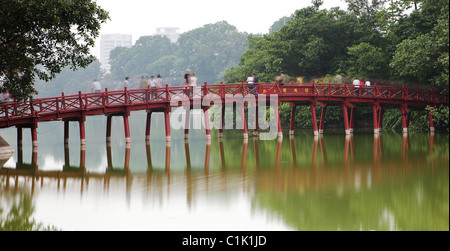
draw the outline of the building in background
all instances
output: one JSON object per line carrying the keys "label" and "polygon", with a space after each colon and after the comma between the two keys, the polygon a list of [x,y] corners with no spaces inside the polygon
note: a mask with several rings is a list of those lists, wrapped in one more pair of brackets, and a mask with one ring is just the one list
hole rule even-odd
{"label": "building in background", "polygon": [[180,28],[176,27],[160,27],[156,29],[156,31],[155,35],[160,35],[168,37],[172,43],[178,42],[177,41],[180,35]]}
{"label": "building in background", "polygon": [[100,61],[103,69],[108,73],[109,73],[111,67],[109,63],[110,53],[114,48],[119,47],[125,47],[130,48],[132,45],[132,35],[126,34],[105,34],[101,36],[100,47]]}

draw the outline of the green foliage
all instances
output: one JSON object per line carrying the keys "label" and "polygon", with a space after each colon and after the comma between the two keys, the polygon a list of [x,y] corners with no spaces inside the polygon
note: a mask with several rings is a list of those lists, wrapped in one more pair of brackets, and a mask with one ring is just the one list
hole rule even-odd
{"label": "green foliage", "polygon": [[60,96],[63,91],[65,95],[78,94],[79,91],[86,92],[91,90],[91,85],[94,80],[97,79],[100,81],[100,79],[103,74],[99,61],[95,61],[88,66],[88,67],[74,71],[67,67],[62,70],[55,78],[48,82],[41,80],[37,80],[35,86],[37,93],[36,97],[40,98]]}
{"label": "green foliage", "polygon": [[397,45],[397,49],[390,65],[399,76],[418,80],[425,83],[438,85],[448,90],[449,78],[449,6],[448,1],[442,0],[425,0],[420,11],[414,11],[410,16],[400,20],[397,25],[392,28],[394,32],[402,41]]}
{"label": "green foliage", "polygon": [[348,50],[349,59],[347,62],[347,66],[348,70],[347,74],[350,76],[358,76],[361,78],[385,78],[389,76],[389,71],[385,71],[388,69],[388,60],[385,53],[383,52],[381,48],[373,46],[369,43],[363,42],[359,44],[349,47]]}
{"label": "green foliage", "polygon": [[178,58],[174,58],[174,51],[176,50],[176,46],[170,42],[169,38],[157,35],[159,36],[144,36],[139,38],[134,46],[130,48],[120,47],[113,49],[110,55],[111,73],[122,80],[126,76],[134,76],[140,74],[152,72],[153,67],[158,66],[159,68],[158,74],[161,74],[167,77],[171,75],[170,70],[174,69]]}
{"label": "green foliage", "polygon": [[[308,7],[297,11],[292,16],[289,22],[278,31],[261,37],[249,37],[249,49],[243,54],[238,68],[234,68],[225,74],[225,82],[235,82],[241,80],[249,73],[257,73],[262,81],[268,81],[272,82],[280,70],[284,70],[290,76],[318,77],[339,71],[345,72],[349,69],[339,69],[343,63],[349,60],[348,48],[366,41],[372,41],[385,44],[384,39],[380,33],[370,28],[355,15],[336,8],[329,10],[320,10],[314,7]],[[373,49],[362,56],[371,57],[375,53],[378,59],[370,62],[371,67],[376,67],[369,72],[378,70],[380,62],[386,57],[380,49]]]}
{"label": "green foliage", "polygon": [[[0,207],[0,231],[54,231],[58,229],[38,223],[31,217],[34,212],[34,208],[31,196],[25,193],[19,193],[18,196],[12,196],[7,199],[12,202],[12,204],[4,218],[3,211],[5,209]],[[0,202],[0,206],[2,205]]]}
{"label": "green foliage", "polygon": [[107,12],[97,6],[96,2],[90,0],[70,1],[59,0],[49,1],[19,0],[2,0],[0,4],[0,77],[3,81],[3,88],[7,88],[13,96],[19,99],[26,98],[35,92],[33,85],[36,76],[42,80],[47,81],[51,79],[65,67],[69,66],[75,70],[79,67],[87,67],[95,58],[90,54],[90,50],[95,44],[95,39],[99,34],[100,27],[109,17]]}
{"label": "green foliage", "polygon": [[247,38],[248,34],[240,32],[233,26],[224,21],[213,24],[209,24],[182,34],[175,45],[168,38],[160,36],[153,36],[141,37],[132,48],[117,48],[112,51],[110,56],[111,70],[112,75],[120,79],[126,76],[135,76],[141,74],[153,75],[160,74],[165,78],[180,78],[180,81],[171,83],[177,85],[181,83],[185,70],[189,69],[198,76],[200,84],[202,82],[214,83],[221,81],[226,70],[238,64],[239,58],[246,49]]}

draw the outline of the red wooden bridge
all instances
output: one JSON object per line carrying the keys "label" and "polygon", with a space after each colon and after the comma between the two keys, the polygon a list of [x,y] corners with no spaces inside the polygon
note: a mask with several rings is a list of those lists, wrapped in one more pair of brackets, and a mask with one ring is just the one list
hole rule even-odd
{"label": "red wooden bridge", "polygon": [[[112,91],[106,90],[99,93],[87,93],[75,95],[63,95],[56,97],[33,99],[33,101],[4,103],[0,105],[0,129],[15,126],[18,130],[18,144],[22,142],[22,128],[31,128],[33,146],[37,146],[37,128],[39,122],[62,120],[65,124],[65,141],[69,136],[69,121],[75,121],[79,123],[81,145],[86,142],[84,124],[87,116],[102,115],[107,115],[107,141],[111,136],[111,117],[116,116],[122,116],[124,120],[126,141],[130,142],[129,116],[131,111],[143,110],[147,111],[146,139],[149,140],[151,116],[153,112],[163,112],[165,120],[166,139],[170,142],[170,125],[169,114],[174,107],[181,106],[182,101],[187,101],[191,108],[196,105],[205,111],[206,138],[210,139],[210,132],[208,111],[211,103],[216,103],[236,102],[236,100],[227,101],[227,96],[234,95],[241,95],[247,97],[253,94],[252,99],[242,99],[242,103],[268,101],[271,95],[277,95],[279,103],[288,101],[291,105],[291,113],[290,134],[293,134],[296,105],[309,105],[311,109],[315,136],[323,132],[327,106],[341,106],[343,110],[344,121],[346,134],[351,134],[353,126],[353,108],[357,106],[371,106],[373,110],[373,121],[374,133],[377,134],[382,126],[383,111],[388,108],[396,108],[402,111],[403,132],[407,132],[409,121],[409,115],[412,110],[425,110],[426,106],[437,107],[443,105],[448,107],[448,94],[437,93],[433,90],[388,86],[377,86],[356,88],[351,85],[343,84],[293,84],[263,83],[252,86],[243,83],[239,84],[227,84],[209,85],[205,84],[193,89],[189,87],[168,87],[153,89],[139,89]],[[244,137],[248,137],[244,108],[244,104],[240,105],[243,124]],[[278,124],[278,135],[282,136],[281,126],[277,105],[274,108]],[[318,124],[315,109],[320,104],[322,111],[320,120]],[[433,117],[430,111],[430,130],[434,131]],[[208,105],[204,105],[203,99],[210,99]],[[222,126],[225,108],[222,105]],[[223,126],[219,130],[219,138],[223,133]],[[190,132],[185,128],[185,136]],[[189,115],[190,109],[185,111]],[[254,95],[255,93],[267,95]],[[256,121],[256,131],[258,126]]]}

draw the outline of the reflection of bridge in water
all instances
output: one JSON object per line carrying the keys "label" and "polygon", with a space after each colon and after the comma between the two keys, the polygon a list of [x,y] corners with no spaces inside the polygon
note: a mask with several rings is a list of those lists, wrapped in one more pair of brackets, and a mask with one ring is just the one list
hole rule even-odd
{"label": "reflection of bridge in water", "polygon": [[[373,158],[371,162],[355,162],[353,136],[347,135],[343,143],[344,151],[343,163],[331,164],[327,163],[327,155],[322,135],[314,137],[313,152],[310,165],[298,165],[297,154],[294,138],[290,137],[290,146],[291,160],[289,166],[281,161],[282,139],[278,140],[274,163],[261,163],[259,149],[259,140],[255,139],[250,140],[254,148],[254,157],[248,156],[248,140],[244,140],[243,144],[240,168],[233,166],[227,166],[227,158],[225,154],[223,140],[219,140],[219,148],[220,162],[217,169],[211,170],[210,166],[211,152],[211,144],[206,143],[204,166],[203,170],[193,169],[191,165],[191,157],[188,139],[184,145],[185,151],[186,167],[184,172],[171,171],[170,155],[171,145],[167,143],[164,169],[153,167],[150,144],[146,144],[147,168],[146,173],[132,173],[130,169],[130,149],[129,144],[125,150],[125,160],[123,164],[112,163],[112,156],[111,145],[106,145],[108,166],[104,173],[91,173],[86,170],[86,155],[84,146],[80,148],[80,159],[79,166],[70,166],[69,146],[65,145],[65,163],[61,171],[40,171],[37,162],[37,148],[32,152],[31,165],[23,161],[22,152],[18,151],[18,161],[15,169],[1,168],[0,173],[7,189],[17,186],[21,183],[30,183],[33,193],[37,182],[43,186],[45,180],[56,183],[59,190],[61,186],[65,187],[68,180],[79,182],[81,193],[93,180],[102,182],[106,191],[110,185],[111,179],[121,183],[125,180],[127,193],[131,190],[134,180],[146,180],[146,184],[170,184],[171,179],[186,179],[187,194],[192,193],[192,187],[204,186],[206,191],[213,189],[219,182],[226,190],[227,182],[239,182],[245,191],[250,184],[249,178],[254,180],[257,191],[268,189],[283,190],[287,189],[298,190],[304,190],[331,189],[341,185],[345,188],[355,188],[376,185],[387,179],[407,178],[409,175],[421,173],[420,163],[411,166],[411,159],[415,160],[408,155],[409,141],[407,136],[403,136],[401,162],[385,160],[381,161],[383,150],[382,136],[375,135],[373,143]],[[430,134],[429,152],[433,152],[434,135]],[[247,166],[247,158],[254,158],[254,167]],[[200,174],[205,180],[193,178]]]}

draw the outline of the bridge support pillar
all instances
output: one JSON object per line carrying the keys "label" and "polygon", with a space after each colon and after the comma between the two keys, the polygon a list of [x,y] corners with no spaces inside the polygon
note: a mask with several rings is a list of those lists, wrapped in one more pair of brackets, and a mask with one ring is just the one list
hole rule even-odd
{"label": "bridge support pillar", "polygon": [[38,127],[37,123],[33,123],[30,128],[31,128],[31,130],[32,144],[33,148],[37,148],[38,147],[37,134],[37,127]]}
{"label": "bridge support pillar", "polygon": [[314,134],[314,136],[318,136],[319,134],[317,123],[316,111],[315,106],[316,104],[315,103],[311,103],[311,107],[312,119]]}
{"label": "bridge support pillar", "polygon": [[17,163],[22,164],[23,164],[23,128],[19,126],[17,128],[17,149],[18,147],[17,153],[18,159]]}
{"label": "bridge support pillar", "polygon": [[345,104],[342,105],[343,111],[344,121],[345,131],[346,135],[350,135],[351,134],[349,122],[348,117],[348,106]]}
{"label": "bridge support pillar", "polygon": [[23,131],[22,127],[18,126],[17,129],[17,144],[19,149],[22,148],[23,144]]}
{"label": "bridge support pillar", "polygon": [[171,142],[170,129],[170,121],[169,110],[165,110],[164,112],[165,124],[166,142]]}
{"label": "bridge support pillar", "polygon": [[277,121],[278,134],[278,138],[281,139],[283,136],[281,124],[281,120],[280,119],[278,106],[274,106],[274,110]]}
{"label": "bridge support pillar", "polygon": [[378,111],[379,112],[378,117],[378,129],[380,133],[382,130],[383,120],[384,110],[381,106]]}
{"label": "bridge support pillar", "polygon": [[204,114],[205,124],[206,136],[207,142],[210,142],[211,140],[211,134],[210,125],[210,121],[209,112],[208,114],[209,107],[205,107],[203,108]]}
{"label": "bridge support pillar", "polygon": [[148,142],[150,141],[151,123],[151,121],[152,111],[148,111],[147,113],[146,122],[146,128],[145,137],[145,141]]}
{"label": "bridge support pillar", "polygon": [[373,124],[374,134],[377,135],[379,134],[379,124],[378,120],[379,112],[378,114],[379,105],[377,104],[372,104],[373,116]]}
{"label": "bridge support pillar", "polygon": [[257,102],[254,103],[255,107],[255,114],[253,132],[253,136],[257,138],[259,137],[259,115]]}
{"label": "bridge support pillar", "polygon": [[401,105],[400,110],[401,110],[402,120],[403,130],[403,134],[407,134],[408,132],[409,120],[410,112],[412,112],[408,109],[407,105]]}
{"label": "bridge support pillar", "polygon": [[319,134],[323,134],[324,128],[324,123],[326,114],[327,106],[327,105],[322,103],[320,104],[322,108],[320,121],[319,128]]}
{"label": "bridge support pillar", "polygon": [[224,125],[225,109],[225,105],[223,104],[221,109],[219,129],[218,136],[219,139],[223,138],[223,129]]}
{"label": "bridge support pillar", "polygon": [[128,114],[124,114],[123,117],[124,126],[125,134],[126,144],[130,144],[131,142],[130,131],[129,122],[129,118]]}
{"label": "bridge support pillar", "polygon": [[188,107],[186,108],[185,119],[185,125],[184,134],[184,138],[187,139],[189,138],[190,120],[190,107]]}
{"label": "bridge support pillar", "polygon": [[243,135],[244,139],[248,139],[248,130],[247,126],[246,117],[244,106],[244,105],[243,103],[240,107],[241,113],[241,119],[243,126]]}
{"label": "bridge support pillar", "polygon": [[80,143],[82,146],[86,145],[85,127],[85,120],[86,119],[82,118],[79,120],[80,134]]}
{"label": "bridge support pillar", "polygon": [[69,120],[65,120],[64,123],[64,143],[65,145],[69,144],[69,125],[70,121]]}
{"label": "bridge support pillar", "polygon": [[110,115],[107,116],[107,120],[106,137],[106,142],[109,143],[111,142],[111,134],[112,120],[112,116]]}
{"label": "bridge support pillar", "polygon": [[296,105],[293,103],[289,104],[291,105],[291,111],[290,124],[290,128],[289,135],[294,135],[295,127],[295,121]]}
{"label": "bridge support pillar", "polygon": [[433,134],[434,134],[435,130],[434,121],[434,114],[433,116],[432,111],[429,111],[429,117],[430,133]]}
{"label": "bridge support pillar", "polygon": [[[350,133],[353,133],[354,129],[354,109],[355,109],[352,105],[350,108],[350,119],[349,121]],[[361,91],[362,93],[362,90]]]}

